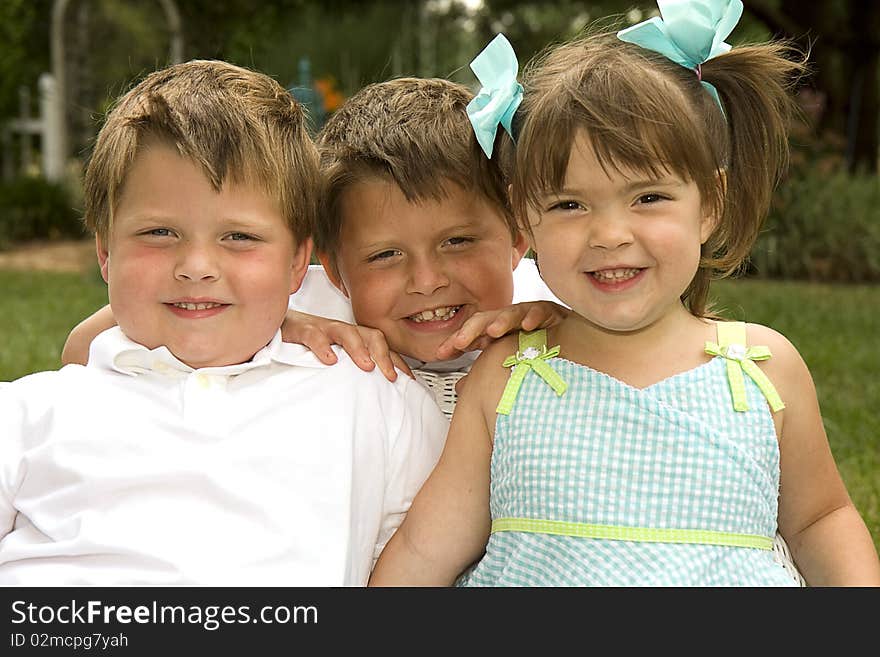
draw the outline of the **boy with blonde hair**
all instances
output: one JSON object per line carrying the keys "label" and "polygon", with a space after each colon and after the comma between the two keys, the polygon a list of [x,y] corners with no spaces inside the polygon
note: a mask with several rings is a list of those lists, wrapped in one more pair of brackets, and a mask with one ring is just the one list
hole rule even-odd
{"label": "boy with blonde hair", "polygon": [[35,374],[0,387],[0,583],[33,585],[104,584],[360,585],[440,453],[447,423],[423,388],[405,376],[392,384],[378,373],[362,373],[342,352],[335,367],[324,366],[306,348],[281,342],[280,330],[290,295],[298,289],[309,262],[318,175],[316,151],[306,131],[302,108],[269,77],[222,62],[192,61],[151,74],[118,102],[100,133],[85,176],[85,222],[96,234],[98,258],[117,326],[101,333],[91,344],[88,365]]}

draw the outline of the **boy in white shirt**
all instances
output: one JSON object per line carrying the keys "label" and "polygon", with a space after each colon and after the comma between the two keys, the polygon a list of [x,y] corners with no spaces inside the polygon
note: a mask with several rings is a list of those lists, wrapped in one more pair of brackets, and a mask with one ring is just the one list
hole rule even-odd
{"label": "boy in white shirt", "polygon": [[363,373],[340,351],[336,366],[322,365],[307,348],[281,342],[280,329],[291,293],[297,290],[308,265],[318,182],[316,153],[306,131],[302,110],[286,91],[268,77],[222,62],[193,61],[153,73],[118,101],[99,135],[85,177],[85,222],[96,234],[98,258],[117,326],[102,333],[91,343],[89,364],[31,375],[0,387],[0,583],[24,585],[96,584],[361,585],[440,454],[447,423],[424,389],[406,376],[390,383],[379,372]]}

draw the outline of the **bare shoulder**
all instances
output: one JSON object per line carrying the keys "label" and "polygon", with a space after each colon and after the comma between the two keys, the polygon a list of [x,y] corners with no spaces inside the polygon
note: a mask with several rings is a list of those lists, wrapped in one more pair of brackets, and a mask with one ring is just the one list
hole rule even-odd
{"label": "bare shoulder", "polygon": [[469,374],[465,377],[463,389],[459,393],[459,403],[466,398],[470,402],[477,402],[482,408],[487,417],[494,416],[494,410],[497,405],[510,374],[510,370],[503,365],[506,358],[515,353],[518,347],[518,341],[516,333],[496,340],[485,349],[476,360]]}
{"label": "bare shoulder", "polygon": [[760,324],[748,323],[746,327],[748,344],[754,346],[767,346],[771,353],[771,360],[786,367],[797,366],[803,366],[803,360],[797,349],[787,337],[774,329]]}
{"label": "bare shoulder", "polygon": [[500,372],[506,376],[507,370],[503,363],[507,357],[515,353],[518,348],[518,338],[516,333],[505,336],[492,342],[480,355],[475,362],[471,371],[471,375],[478,374],[482,377],[488,377],[496,375]]}
{"label": "bare shoulder", "polygon": [[807,366],[798,350],[787,337],[772,328],[758,324],[748,323],[747,328],[747,334],[748,344],[754,346],[766,346],[769,350],[772,357],[758,363],[775,385],[784,402],[788,405],[793,395],[785,393],[790,392],[798,396],[808,390],[812,389],[812,379]]}

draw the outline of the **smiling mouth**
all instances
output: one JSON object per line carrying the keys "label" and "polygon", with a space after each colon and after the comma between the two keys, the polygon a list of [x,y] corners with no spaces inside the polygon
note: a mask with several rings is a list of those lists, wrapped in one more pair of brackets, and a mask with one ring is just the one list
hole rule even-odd
{"label": "smiling mouth", "polygon": [[406,318],[417,323],[437,321],[449,321],[460,310],[462,306],[439,307],[434,309],[425,310],[410,316]]}
{"label": "smiling mouth", "polygon": [[196,303],[182,302],[175,302],[170,304],[171,305],[178,308],[191,311],[196,310],[205,310],[224,306],[229,304],[213,302]]}
{"label": "smiling mouth", "polygon": [[598,281],[607,283],[622,282],[633,278],[644,270],[640,268],[620,268],[618,269],[607,269],[587,272]]}

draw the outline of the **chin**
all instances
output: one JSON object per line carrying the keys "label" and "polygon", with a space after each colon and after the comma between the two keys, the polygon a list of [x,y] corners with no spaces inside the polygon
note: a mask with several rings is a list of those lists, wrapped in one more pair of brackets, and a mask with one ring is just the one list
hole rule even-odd
{"label": "chin", "polygon": [[405,347],[397,352],[400,354],[427,363],[436,362],[440,360],[436,354],[437,347],[439,346],[440,342],[427,346],[421,345],[417,347]]}

